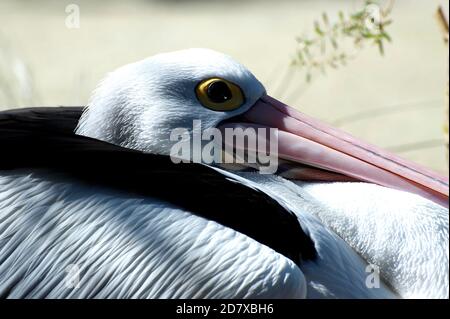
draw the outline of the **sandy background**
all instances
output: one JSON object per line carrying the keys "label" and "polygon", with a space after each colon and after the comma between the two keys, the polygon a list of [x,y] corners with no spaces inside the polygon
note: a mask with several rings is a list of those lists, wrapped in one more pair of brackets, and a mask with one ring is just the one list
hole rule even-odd
{"label": "sandy background", "polygon": [[[60,1],[0,0],[0,108],[40,105],[85,105],[97,82],[108,72],[119,66],[160,52],[192,47],[207,47],[228,53],[249,67],[266,86],[269,93],[309,114],[335,124],[361,138],[384,147],[394,149],[397,153],[448,175],[446,154],[443,142],[444,92],[447,79],[447,49],[443,44],[439,28],[434,18],[435,10],[440,3],[445,3],[448,11],[448,1],[426,0],[396,0],[392,16],[394,21],[389,30],[394,42],[386,47],[386,55],[382,58],[374,48],[366,48],[346,67],[316,78],[312,84],[305,86],[303,70],[297,70],[293,76],[286,76],[296,47],[295,37],[303,33],[311,32],[313,21],[324,11],[335,17],[337,10],[352,10],[362,5],[362,1],[225,1]],[[65,26],[66,4],[77,3],[80,8],[80,29],[70,29]]]}

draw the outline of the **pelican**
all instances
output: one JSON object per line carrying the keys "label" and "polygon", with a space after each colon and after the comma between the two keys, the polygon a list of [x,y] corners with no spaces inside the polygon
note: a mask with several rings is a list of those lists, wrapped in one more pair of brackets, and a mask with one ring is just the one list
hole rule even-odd
{"label": "pelican", "polygon": [[[363,142],[307,116],[270,97],[263,86],[247,68],[228,56],[208,49],[189,49],[154,56],[122,67],[107,75],[94,92],[86,108],[68,107],[18,109],[0,113],[0,296],[7,298],[449,298],[448,179]],[[279,166],[288,165],[289,169],[271,174],[263,174],[249,164],[244,170],[232,170],[216,164],[178,162],[170,157],[175,141],[169,137],[177,127],[192,133],[194,120],[200,120],[204,129],[277,128]]]}

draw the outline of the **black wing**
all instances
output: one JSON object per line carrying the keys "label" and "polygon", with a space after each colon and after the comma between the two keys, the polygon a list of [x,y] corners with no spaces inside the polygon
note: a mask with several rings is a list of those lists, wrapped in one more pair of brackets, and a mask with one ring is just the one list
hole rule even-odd
{"label": "black wing", "polygon": [[147,154],[74,134],[74,130],[82,113],[82,107],[51,107],[20,109],[0,112],[0,170],[48,168],[68,175],[83,183],[99,185],[161,199],[238,231],[268,246],[299,264],[300,260],[313,259],[316,255],[314,244],[301,228],[296,216],[265,193],[236,181],[205,165],[190,163],[175,164],[166,156]]}

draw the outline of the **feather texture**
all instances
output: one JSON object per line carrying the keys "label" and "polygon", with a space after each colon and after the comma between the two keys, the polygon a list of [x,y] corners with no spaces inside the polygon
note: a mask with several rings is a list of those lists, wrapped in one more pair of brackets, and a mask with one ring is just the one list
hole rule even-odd
{"label": "feather texture", "polygon": [[[83,186],[60,175],[45,171],[39,171],[31,174],[15,171],[0,175],[0,296],[11,298],[303,298],[306,293],[306,285],[302,272],[292,261],[250,238],[220,224],[194,215],[167,202],[93,186]],[[69,269],[75,265],[79,270],[79,287],[70,285]]]}

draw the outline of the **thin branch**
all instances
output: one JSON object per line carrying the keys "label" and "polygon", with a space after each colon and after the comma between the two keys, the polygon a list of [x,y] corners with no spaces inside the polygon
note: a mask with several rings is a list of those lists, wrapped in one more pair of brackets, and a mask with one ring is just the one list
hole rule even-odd
{"label": "thin branch", "polygon": [[439,25],[443,34],[444,38],[445,41],[448,42],[449,26],[449,24],[448,19],[443,9],[440,5],[436,13],[436,17]]}
{"label": "thin branch", "polygon": [[391,36],[387,33],[386,28],[393,21],[387,18],[392,11],[394,0],[390,0],[385,8],[381,8],[379,1],[369,0],[364,0],[364,7],[356,11],[346,15],[341,10],[338,14],[338,20],[332,23],[327,14],[323,12],[322,16],[314,21],[314,33],[308,36],[301,36],[297,38],[298,46],[295,57],[291,63],[301,68],[305,73],[305,81],[310,84],[312,78],[317,74],[326,74],[327,70],[332,69],[336,69],[343,66],[356,57],[358,53],[362,50],[365,44],[373,44],[378,48],[381,55],[384,55],[385,42],[391,42]]}

